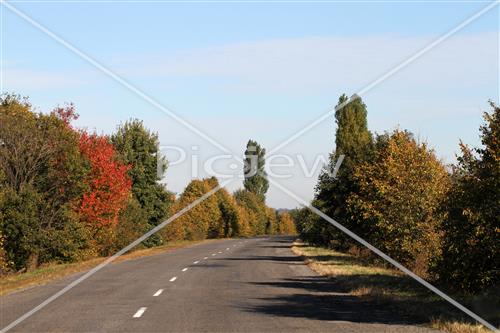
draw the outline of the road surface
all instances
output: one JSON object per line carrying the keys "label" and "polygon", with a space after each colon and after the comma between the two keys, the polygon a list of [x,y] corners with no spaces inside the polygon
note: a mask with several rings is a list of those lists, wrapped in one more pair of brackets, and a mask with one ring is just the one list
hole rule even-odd
{"label": "road surface", "polygon": [[[62,296],[11,330],[18,332],[314,332],[432,332],[415,322],[395,314],[395,308],[370,303],[336,290],[330,280],[320,277],[308,268],[290,249],[294,238],[281,236],[268,238],[232,239],[199,244],[158,255],[131,260],[109,265]],[[5,326],[35,306],[79,276],[75,275],[61,280],[1,297],[1,327]]]}

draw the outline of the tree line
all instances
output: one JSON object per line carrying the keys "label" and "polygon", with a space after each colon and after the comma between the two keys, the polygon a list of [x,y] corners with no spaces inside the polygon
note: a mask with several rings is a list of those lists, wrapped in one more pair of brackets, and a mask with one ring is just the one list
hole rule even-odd
{"label": "tree line", "polygon": [[[368,129],[366,104],[357,96],[351,97],[351,102],[341,107],[349,99],[344,94],[339,100],[335,114],[336,125],[335,148],[330,157],[330,162],[319,176],[312,205],[316,207],[390,256],[425,278],[435,282],[447,289],[468,293],[485,291],[498,286],[500,278],[500,251],[498,239],[500,232],[500,108],[491,101],[491,112],[484,112],[484,123],[480,128],[481,147],[471,148],[460,142],[461,153],[455,165],[445,165],[425,142],[420,141],[409,131],[400,129],[373,135]],[[364,253],[354,241],[326,221],[304,208],[293,213],[301,238],[310,243],[359,254]],[[345,159],[334,178],[330,171],[342,154]]]}
{"label": "tree line", "polygon": [[[134,119],[121,124],[112,135],[102,135],[77,128],[71,123],[78,117],[73,106],[57,107],[49,113],[39,112],[27,99],[14,95],[4,95],[0,102],[0,273],[20,272],[34,269],[46,263],[71,262],[109,255],[124,247],[218,185],[217,178],[192,180],[178,198],[159,181],[158,165],[165,170],[168,163],[160,157],[158,135],[147,129],[141,121]],[[294,221],[288,213],[278,213],[264,203],[268,185],[265,173],[258,173],[246,175],[244,187],[233,194],[221,189],[166,227],[143,242],[141,247],[154,247],[175,240],[198,240],[207,238],[238,237],[268,234],[290,234],[295,232]],[[251,139],[247,146],[247,158],[257,157],[257,169],[262,170],[265,161],[265,150]]]}

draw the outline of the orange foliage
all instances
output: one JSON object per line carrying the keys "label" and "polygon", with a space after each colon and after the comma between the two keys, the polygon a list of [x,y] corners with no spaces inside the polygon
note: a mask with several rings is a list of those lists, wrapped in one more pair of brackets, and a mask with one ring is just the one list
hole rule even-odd
{"label": "orange foliage", "polygon": [[90,174],[87,178],[88,188],[84,194],[78,211],[83,221],[94,230],[98,229],[104,226],[116,226],[120,211],[125,208],[130,194],[131,186],[131,181],[127,174],[129,167],[119,162],[114,148],[107,137],[83,132],[80,137],[79,147],[82,154],[87,158],[90,163],[91,169]]}

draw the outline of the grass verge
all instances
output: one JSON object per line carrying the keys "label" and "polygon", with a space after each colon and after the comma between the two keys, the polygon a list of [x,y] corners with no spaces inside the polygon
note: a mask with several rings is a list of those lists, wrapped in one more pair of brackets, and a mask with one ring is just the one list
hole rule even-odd
{"label": "grass verge", "polygon": [[[397,270],[374,265],[365,259],[349,254],[337,252],[333,250],[309,245],[296,240],[292,249],[294,253],[302,256],[310,268],[319,274],[334,279],[340,290],[361,298],[394,305],[401,312],[395,315],[410,316],[430,327],[441,330],[454,333],[486,333],[491,331],[481,325],[474,324],[463,314],[448,303],[422,286],[412,279]],[[475,298],[462,298],[457,300],[470,309],[481,315],[486,319],[498,325],[500,314],[495,312],[498,300]]]}
{"label": "grass verge", "polygon": [[[44,284],[48,282],[60,279],[69,275],[89,270],[106,260],[106,257],[101,257],[80,262],[60,264],[54,263],[44,265],[30,272],[10,274],[0,277],[0,296],[31,287]],[[209,239],[211,240],[189,241],[180,241],[170,242],[165,245],[152,248],[142,249],[136,250],[123,255],[116,259],[112,264],[142,257],[156,255],[177,249],[200,243],[211,242],[217,241],[217,239]]]}

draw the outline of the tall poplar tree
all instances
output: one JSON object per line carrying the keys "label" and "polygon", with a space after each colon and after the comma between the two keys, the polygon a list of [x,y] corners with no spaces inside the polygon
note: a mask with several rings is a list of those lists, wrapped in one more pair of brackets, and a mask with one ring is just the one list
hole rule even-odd
{"label": "tall poplar tree", "polygon": [[[353,176],[356,165],[369,160],[373,154],[373,136],[368,129],[367,118],[367,109],[361,98],[355,95],[349,99],[345,94],[340,97],[336,107],[335,120],[337,127],[335,139],[335,149],[330,155],[330,162],[320,175],[316,189],[315,203],[321,210],[347,227],[353,227],[357,224],[353,217],[348,215],[346,209],[346,202],[349,195],[357,190],[357,186]],[[345,246],[347,240],[344,235],[330,225],[324,229],[325,234],[321,238],[332,245]],[[344,154],[342,163],[339,168],[337,174],[333,177],[332,172],[337,162]],[[320,219],[317,223],[327,223]]]}
{"label": "tall poplar tree", "polygon": [[265,199],[265,195],[269,187],[269,183],[267,179],[267,175],[264,169],[265,163],[265,149],[260,146],[256,141],[249,140],[246,146],[244,164],[244,177],[245,177],[243,185],[246,190],[255,194],[264,201]]}

